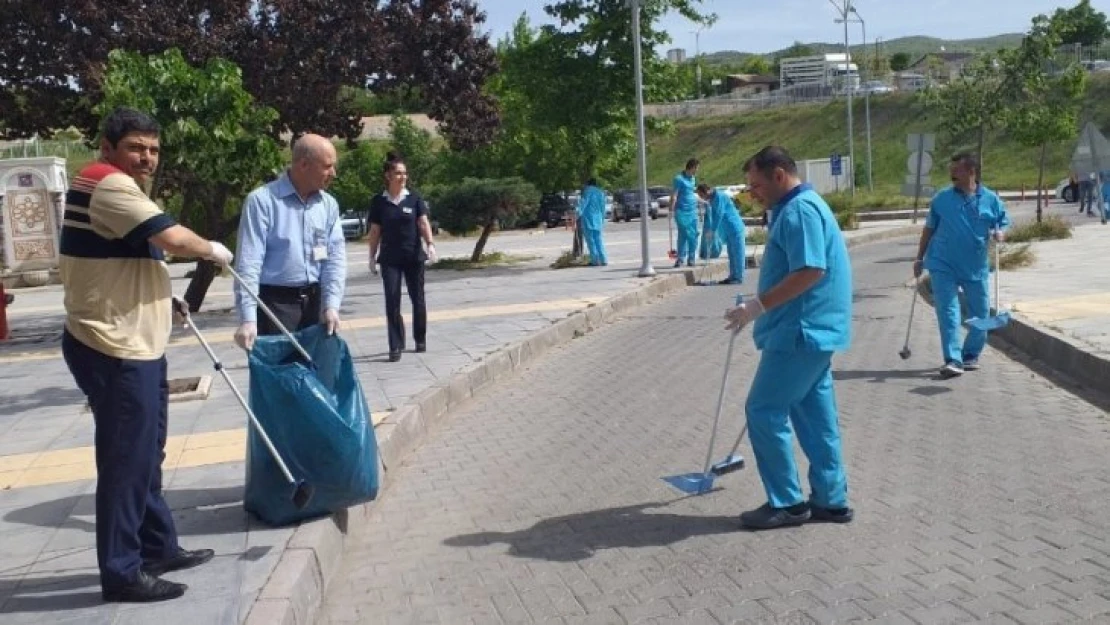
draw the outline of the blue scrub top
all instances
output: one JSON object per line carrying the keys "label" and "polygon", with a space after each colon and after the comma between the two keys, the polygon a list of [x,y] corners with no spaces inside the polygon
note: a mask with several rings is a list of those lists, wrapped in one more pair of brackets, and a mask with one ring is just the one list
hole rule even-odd
{"label": "blue scrub top", "polygon": [[587,185],[582,192],[576,211],[578,217],[581,221],[583,228],[591,230],[599,230],[603,228],[605,218],[606,198],[601,189],[595,186]]}
{"label": "blue scrub top", "polygon": [[852,279],[850,260],[845,242],[833,212],[808,183],[795,188],[773,207],[774,215],[760,268],[759,293],[764,293],[782,282],[789,274],[807,268],[824,270],[824,276],[811,288],[796,298],[767,312],[756,320],[753,331],[756,348],[769,351],[843,351],[849,348],[851,339]]}
{"label": "blue scrub top", "polygon": [[992,229],[1007,229],[1011,223],[1003,202],[992,190],[980,184],[974,194],[967,195],[952,186],[947,187],[936,194],[931,202],[925,226],[933,231],[923,263],[925,269],[932,273],[945,273],[961,280],[985,280],[989,274],[989,265],[987,257],[988,243]]}
{"label": "blue scrub top", "polygon": [[674,177],[673,186],[675,192],[675,196],[673,204],[676,212],[696,211],[697,207],[697,198],[695,194],[696,184],[696,179],[692,176],[688,176],[683,172]]}
{"label": "blue scrub top", "polygon": [[731,198],[725,192],[717,190],[709,202],[706,223],[706,228],[713,231],[717,231],[726,228],[743,233],[745,229],[742,219],[737,208]]}

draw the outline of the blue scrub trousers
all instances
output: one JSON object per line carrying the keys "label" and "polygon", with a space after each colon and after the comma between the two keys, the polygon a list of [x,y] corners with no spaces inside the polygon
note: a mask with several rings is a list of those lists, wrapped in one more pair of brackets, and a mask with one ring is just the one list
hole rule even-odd
{"label": "blue scrub trousers", "polygon": [[698,225],[697,212],[693,210],[680,210],[675,212],[675,223],[677,231],[677,257],[679,261],[685,260],[689,265],[693,265],[696,260],[698,241]]}
{"label": "blue scrub trousers", "polygon": [[166,559],[178,553],[177,535],[170,509],[162,495],[162,465],[167,434],[168,398],[167,366],[165,357],[150,361],[124,360],[108,356],[85,345],[66,331],[62,341],[63,356],[78,386],[89,400],[95,423],[95,456],[98,479],[95,499],[97,556],[102,588],[112,589],[135,582],[142,562]]}
{"label": "blue scrub trousers", "polygon": [[740,229],[726,224],[721,229],[724,236],[729,262],[729,278],[734,281],[739,282],[743,282],[746,265],[746,243],[744,235]]}
{"label": "blue scrub trousers", "polygon": [[584,237],[587,247],[591,265],[604,265],[608,264],[607,254],[604,245],[601,229],[583,228]]}
{"label": "blue scrub trousers", "polygon": [[770,505],[776,508],[790,507],[804,502],[793,452],[792,425],[801,447],[809,461],[810,502],[819,507],[835,509],[848,507],[847,480],[843,465],[836,404],[831,373],[832,352],[795,352],[763,351],[748,397],[746,408],[750,437],[757,465]]}
{"label": "blue scrub trousers", "polygon": [[989,315],[988,279],[972,280],[961,280],[948,273],[931,273],[930,278],[941,341],[942,354],[945,362],[961,364],[979,357],[985,346],[987,339],[986,332],[969,327],[962,345],[960,341],[961,309],[957,290],[962,288],[969,314],[974,317],[985,318]]}

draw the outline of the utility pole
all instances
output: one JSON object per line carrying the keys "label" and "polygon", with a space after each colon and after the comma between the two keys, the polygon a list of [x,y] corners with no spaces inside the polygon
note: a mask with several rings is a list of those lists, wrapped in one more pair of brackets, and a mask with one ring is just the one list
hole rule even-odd
{"label": "utility pole", "polygon": [[648,224],[649,220],[649,197],[647,189],[646,154],[646,140],[643,103],[642,42],[642,33],[640,25],[641,11],[641,0],[629,0],[632,14],[631,21],[632,37],[634,52],[634,66],[637,122],[638,149],[639,188],[641,199],[641,212],[640,216],[642,264],[638,274],[639,277],[651,277],[657,275],[651,263],[649,246],[650,240]]}
{"label": "utility pole", "polygon": [[704,27],[701,27],[691,33],[695,35],[695,81],[696,79],[695,99],[701,99],[702,95],[702,91],[701,87],[702,83],[702,70],[700,62],[700,34]]}
{"label": "utility pole", "polygon": [[837,4],[836,0],[829,0],[840,16],[840,21],[843,21],[844,27],[845,71],[845,87],[847,107],[847,117],[850,169],[850,175],[849,179],[851,194],[854,198],[855,192],[855,176],[856,160],[854,154],[853,108],[853,94],[854,86],[850,76],[851,56],[849,42],[848,14],[853,10],[851,4],[853,0],[843,0],[843,6]]}

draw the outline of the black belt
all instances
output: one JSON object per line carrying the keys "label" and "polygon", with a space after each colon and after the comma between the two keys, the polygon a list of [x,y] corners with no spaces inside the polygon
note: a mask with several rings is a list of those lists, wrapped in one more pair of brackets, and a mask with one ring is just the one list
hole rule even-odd
{"label": "black belt", "polygon": [[270,295],[278,297],[301,297],[312,296],[320,292],[320,286],[318,282],[299,286],[288,286],[270,285],[262,284],[259,288],[259,295]]}

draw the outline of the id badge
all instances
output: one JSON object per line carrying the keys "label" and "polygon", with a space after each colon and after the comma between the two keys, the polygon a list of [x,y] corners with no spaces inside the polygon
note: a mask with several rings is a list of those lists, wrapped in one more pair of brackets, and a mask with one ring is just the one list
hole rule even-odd
{"label": "id badge", "polygon": [[403,207],[402,210],[404,214],[411,214],[414,210],[410,207]]}
{"label": "id badge", "polygon": [[324,233],[322,230],[317,229],[314,233],[314,244],[312,254],[313,260],[317,262],[328,260],[328,250]]}

